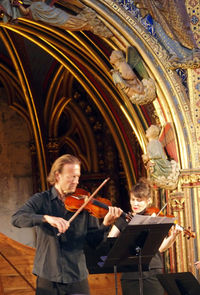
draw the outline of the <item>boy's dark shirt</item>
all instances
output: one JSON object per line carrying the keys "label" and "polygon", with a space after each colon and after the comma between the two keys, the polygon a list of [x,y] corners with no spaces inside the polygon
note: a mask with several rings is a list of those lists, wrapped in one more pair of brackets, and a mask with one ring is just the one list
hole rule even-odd
{"label": "boy's dark shirt", "polygon": [[[155,274],[156,273],[162,273],[163,271],[163,265],[162,258],[160,252],[157,252],[153,257],[149,265],[149,271],[143,271],[143,278],[146,278],[151,276]],[[131,279],[129,280],[137,279],[139,278],[139,274],[136,270],[136,272],[128,272],[122,273],[121,279]],[[123,231],[128,224],[127,223],[125,219],[120,217],[116,220],[115,225],[120,231]]]}

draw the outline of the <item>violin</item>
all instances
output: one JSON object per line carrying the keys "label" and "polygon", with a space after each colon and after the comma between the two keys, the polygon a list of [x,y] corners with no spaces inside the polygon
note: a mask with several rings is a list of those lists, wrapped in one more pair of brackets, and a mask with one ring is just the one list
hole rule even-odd
{"label": "violin", "polygon": [[[94,198],[87,203],[84,207],[84,209],[88,211],[90,215],[91,215],[97,218],[104,218],[107,213],[109,209],[109,206],[112,206],[112,203],[108,199],[100,197],[96,197],[94,200]],[[87,200],[90,196],[90,193],[85,190],[81,188],[77,188],[74,194],[66,197],[65,202],[65,208],[69,211],[73,212],[77,211],[80,207],[84,205]],[[122,211],[122,217],[123,215],[126,219],[130,217],[127,213],[123,212]]]}
{"label": "violin", "polygon": [[[166,215],[161,211],[165,208],[160,209],[155,207],[150,207],[145,209],[144,215],[148,215],[156,217],[159,216],[164,217],[175,218],[175,216],[167,214]],[[191,227],[187,227],[189,228],[187,229],[177,223],[177,220],[175,220],[174,223],[177,229],[183,231],[185,237],[186,235],[187,239],[194,238],[196,237],[196,233],[193,231],[191,231]],[[167,205],[166,203],[164,207]]]}
{"label": "violin", "polygon": [[[69,220],[68,219],[69,224],[73,221],[82,210],[84,210],[88,203],[89,204],[91,202],[94,197],[103,186],[108,182],[109,178],[108,178],[106,179],[105,179],[93,193],[89,196],[85,202],[81,204],[79,202],[79,206],[76,206],[76,210],[75,209],[75,208],[70,210],[75,211],[76,211],[73,215]],[[62,233],[58,233],[57,236],[60,236],[61,234]],[[70,208],[71,207],[68,207],[68,211]]]}
{"label": "violin", "polygon": [[168,215],[170,214],[165,215],[162,211],[164,209],[160,210],[159,208],[153,207],[149,207],[148,209],[147,207],[144,213],[144,215],[148,215],[156,217],[161,216],[159,217],[163,217],[166,216],[164,217],[174,218],[174,216],[172,215]]}
{"label": "violin", "polygon": [[[84,208],[86,210],[93,216],[97,218],[102,218],[106,215],[108,210],[108,206],[112,206],[110,200],[103,198],[99,197],[95,197],[97,198],[91,200]],[[74,194],[66,197],[64,204],[65,204],[65,208],[69,211],[74,212],[78,209],[83,205],[90,195],[90,193],[85,190],[81,188],[77,188]]]}
{"label": "violin", "polygon": [[[105,184],[109,179],[110,178],[108,178],[103,181],[91,195],[89,193],[82,189],[76,190],[78,193],[71,196],[66,196],[65,203],[65,208],[70,211],[76,211],[73,215],[67,222],[71,223],[81,211],[85,209],[92,214],[97,217],[102,218],[106,215],[109,209],[110,202],[108,206],[108,200],[102,202],[103,197],[102,199],[101,197],[101,201],[97,200],[94,200],[94,197],[97,193]],[[132,220],[130,215],[123,212],[121,216],[125,217],[127,221],[130,220],[128,221]],[[96,212],[97,207],[105,210],[103,214],[101,209],[101,214]],[[61,236],[61,233],[58,233],[57,236]],[[84,194],[84,195],[81,194],[85,193]]]}

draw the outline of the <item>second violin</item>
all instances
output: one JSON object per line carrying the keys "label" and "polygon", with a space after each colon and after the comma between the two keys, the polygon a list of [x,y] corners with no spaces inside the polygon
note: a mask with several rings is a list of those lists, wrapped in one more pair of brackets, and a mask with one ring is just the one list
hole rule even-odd
{"label": "second violin", "polygon": [[[161,209],[154,207],[150,207],[145,209],[144,215],[156,216],[164,217],[175,218],[175,216],[167,214],[165,215],[162,211],[166,206],[167,205],[166,203],[162,209]],[[177,219],[176,221],[175,219],[174,224],[178,230],[183,231],[185,237],[189,238],[188,239],[197,237],[196,236],[196,233],[193,231],[191,231],[191,227],[188,227],[188,229],[184,228],[183,226],[179,225]]]}

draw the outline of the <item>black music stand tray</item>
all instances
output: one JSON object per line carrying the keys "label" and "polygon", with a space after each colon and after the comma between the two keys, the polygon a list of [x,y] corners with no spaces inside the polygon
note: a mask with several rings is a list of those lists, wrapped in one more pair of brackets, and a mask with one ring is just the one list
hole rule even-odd
{"label": "black music stand tray", "polygon": [[187,295],[185,294],[192,295],[199,295],[200,293],[200,284],[194,275],[190,272],[182,272],[178,273],[174,273],[162,274],[157,275],[158,280],[159,280],[167,294],[170,295]]}
{"label": "black music stand tray", "polygon": [[[95,267],[91,267],[91,265],[87,264],[90,274],[90,267],[93,273],[99,273],[114,272],[116,277],[117,271],[124,272],[135,271],[139,271],[140,295],[143,295],[142,271],[148,270],[149,264],[152,258],[156,253],[163,240],[167,235],[169,230],[174,223],[174,218],[158,217],[153,217],[138,215],[133,218],[124,231],[123,230],[118,238],[107,238],[106,242],[102,248],[104,251],[101,252],[101,247],[96,253],[95,256],[99,255],[100,251],[101,255],[97,257],[92,256],[92,264],[96,263]],[[112,245],[109,252],[105,253],[105,250],[109,248],[110,245]],[[116,290],[116,295],[117,295],[117,283],[115,284]]]}

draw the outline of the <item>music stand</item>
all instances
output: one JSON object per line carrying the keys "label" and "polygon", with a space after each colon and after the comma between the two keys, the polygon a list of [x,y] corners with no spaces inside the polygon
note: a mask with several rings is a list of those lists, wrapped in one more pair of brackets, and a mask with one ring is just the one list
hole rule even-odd
{"label": "music stand", "polygon": [[[125,272],[128,271],[139,271],[140,295],[143,295],[142,271],[148,270],[149,264],[152,258],[158,250],[163,240],[167,235],[170,228],[174,223],[174,218],[158,217],[152,217],[148,216],[136,215],[130,222],[123,232],[122,231],[119,237],[115,239],[114,243],[107,255],[102,254],[98,259],[99,259],[98,265],[101,269],[101,273],[105,273],[104,269],[105,270],[109,269],[113,269],[116,277],[117,270]],[[117,283],[116,286],[116,295],[117,295]],[[109,237],[106,242],[109,243]]]}

